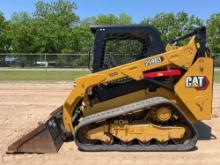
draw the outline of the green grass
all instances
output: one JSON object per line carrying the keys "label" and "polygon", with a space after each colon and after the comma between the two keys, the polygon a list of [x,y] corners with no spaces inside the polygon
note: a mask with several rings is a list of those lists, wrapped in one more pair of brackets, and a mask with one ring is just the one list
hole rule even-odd
{"label": "green grass", "polygon": [[220,71],[215,71],[214,74],[214,81],[220,83]]}
{"label": "green grass", "polygon": [[8,71],[0,71],[0,81],[43,81],[47,80],[60,81],[72,81],[76,78],[84,75],[89,73],[89,71],[84,70],[80,71],[72,70],[74,71],[68,70],[48,70],[47,72],[43,70],[33,70],[27,71],[29,70],[23,71],[22,70],[16,71],[10,71],[6,70]]}
{"label": "green grass", "polygon": [[[86,70],[47,70],[47,72],[44,70],[0,70],[0,81],[43,81],[47,80],[60,81],[72,81],[76,78],[87,74],[90,72]],[[214,81],[220,83],[220,71],[215,71],[214,74]]]}

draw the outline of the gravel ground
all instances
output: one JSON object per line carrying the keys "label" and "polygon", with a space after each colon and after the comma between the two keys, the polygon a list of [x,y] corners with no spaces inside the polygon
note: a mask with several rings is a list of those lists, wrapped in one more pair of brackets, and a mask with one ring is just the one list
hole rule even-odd
{"label": "gravel ground", "polygon": [[34,127],[36,127],[38,122],[47,119],[49,113],[63,103],[68,94],[72,88],[72,83],[61,82],[57,83],[41,83],[33,82],[35,83],[17,82],[0,82],[0,128],[1,132],[0,141],[0,155],[1,157],[0,164],[6,164],[10,165],[14,164],[19,165],[27,164],[38,165],[69,164],[73,165],[82,164],[103,164],[107,165],[114,164],[122,164],[126,165],[131,164],[164,164],[194,164],[198,163],[199,165],[220,164],[220,123],[220,84],[214,84],[213,120],[204,122],[212,128],[212,134],[217,138],[210,140],[200,140],[197,144],[197,148],[195,151],[187,152],[111,152],[80,152],[73,142],[65,143],[61,148],[58,154],[29,154],[9,155],[5,154],[8,145],[26,132]]}

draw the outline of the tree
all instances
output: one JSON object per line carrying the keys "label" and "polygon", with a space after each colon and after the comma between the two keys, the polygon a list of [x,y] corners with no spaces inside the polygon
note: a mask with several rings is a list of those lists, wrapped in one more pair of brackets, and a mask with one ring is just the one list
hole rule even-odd
{"label": "tree", "polygon": [[10,40],[7,35],[7,31],[9,23],[9,21],[6,21],[4,17],[3,13],[0,12],[0,53],[7,52],[11,51],[10,50],[11,44]]}
{"label": "tree", "polygon": [[80,22],[81,27],[89,27],[91,25],[125,25],[132,24],[132,17],[131,17],[125,13],[122,13],[118,16],[116,16],[112,14],[101,14],[95,17],[89,17],[85,19]]}
{"label": "tree", "polygon": [[11,40],[12,52],[24,53],[31,52],[36,52],[35,41],[36,32],[37,24],[31,17],[28,13],[24,12],[19,12],[21,13],[13,13],[11,21],[9,27],[8,25],[7,34],[8,36]]}
{"label": "tree", "polygon": [[[207,37],[208,45],[212,52],[218,52],[216,53],[220,52],[220,13],[216,13],[218,14],[214,14],[208,19],[207,24],[208,29],[207,33]],[[220,56],[216,56],[218,57],[215,57],[215,65],[216,65],[220,66]]]}
{"label": "tree", "polygon": [[[38,52],[47,53],[74,53],[80,51],[79,33],[77,34],[75,29],[79,22],[79,17],[73,12],[76,8],[76,3],[65,0],[58,0],[56,1],[50,2],[38,1],[36,4],[36,9],[33,16],[34,19],[37,20],[39,28],[38,28],[36,37],[38,41],[36,45],[38,48]],[[59,66],[62,66],[67,63],[70,63],[70,56],[65,57],[61,54],[58,54],[58,56],[49,56],[47,60],[56,60]]]}
{"label": "tree", "polygon": [[[34,18],[38,21],[39,27],[37,34],[38,40],[41,42],[38,42],[39,51],[41,52],[56,53],[60,53],[64,51],[65,50],[70,48],[69,42],[66,41],[72,40],[75,41],[77,37],[74,32],[73,29],[77,24],[79,21],[79,19],[73,11],[77,8],[76,7],[75,3],[69,1],[63,0],[59,0],[52,2],[48,2],[38,1],[36,4],[36,10],[34,14]],[[75,47],[71,47],[71,51],[69,50],[72,53],[79,49],[77,47],[77,42],[75,42],[76,46]]]}
{"label": "tree", "polygon": [[203,25],[203,21],[193,15],[189,16],[186,12],[183,11],[176,14],[176,15],[171,12],[167,13],[160,13],[155,16],[156,17],[151,18],[147,18],[141,21],[141,24],[149,24],[155,26],[161,32],[161,36],[163,41],[165,44],[169,42],[171,40],[177,37],[187,33],[191,32],[194,27],[195,26],[199,26]]}
{"label": "tree", "polygon": [[5,19],[2,12],[1,14],[0,12],[0,52],[4,51],[4,39],[3,41],[4,37],[4,33],[5,23]]}
{"label": "tree", "polygon": [[214,52],[220,52],[220,13],[216,13],[218,14],[214,14],[208,19],[207,24],[208,29],[207,34],[207,38],[210,49]]}
{"label": "tree", "polygon": [[105,15],[103,14],[97,16],[96,19],[93,18],[92,16],[93,20],[95,20],[94,23],[98,25],[118,25],[116,24],[120,25],[119,24],[123,25],[132,24],[132,18],[126,14],[125,13],[121,13],[118,17],[112,14]]}
{"label": "tree", "polygon": [[87,28],[89,28],[90,25],[95,25],[96,19],[96,17],[90,17],[86,18],[80,21],[80,27]]}
{"label": "tree", "polygon": [[118,19],[115,15],[111,14],[106,15],[102,14],[100,15],[99,15],[96,17],[95,24],[100,25],[108,25],[117,24],[118,23]]}
{"label": "tree", "polygon": [[[32,53],[37,51],[36,46],[36,33],[37,25],[38,25],[36,21],[32,19],[32,18],[28,13],[24,12],[19,12],[21,13],[14,13],[10,22],[11,23],[8,23],[6,30],[6,40],[10,41],[10,51],[13,53]],[[35,58],[37,58],[37,56],[24,56],[20,55],[18,56],[20,64],[20,65],[24,67],[26,65],[32,65]]]}
{"label": "tree", "polygon": [[118,18],[118,24],[124,25],[128,25],[134,23],[132,21],[132,17],[131,17],[125,13],[121,13]]}

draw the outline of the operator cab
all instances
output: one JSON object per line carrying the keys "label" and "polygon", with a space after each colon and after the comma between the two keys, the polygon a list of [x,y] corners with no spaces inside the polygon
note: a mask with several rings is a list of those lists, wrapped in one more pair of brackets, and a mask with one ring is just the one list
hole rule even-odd
{"label": "operator cab", "polygon": [[160,37],[159,31],[152,26],[148,25],[137,25],[119,26],[113,25],[115,26],[90,26],[91,31],[95,36],[95,40],[93,50],[92,68],[91,69],[93,73],[99,71],[118,66],[124,64],[139,60],[147,57],[165,52],[165,49]]}

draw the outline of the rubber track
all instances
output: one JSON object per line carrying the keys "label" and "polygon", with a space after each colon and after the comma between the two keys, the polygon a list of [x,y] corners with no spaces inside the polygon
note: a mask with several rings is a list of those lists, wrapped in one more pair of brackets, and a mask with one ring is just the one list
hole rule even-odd
{"label": "rubber track", "polygon": [[[80,120],[80,121],[76,128],[75,135],[75,142],[79,149],[79,150],[86,151],[186,151],[190,150],[194,148],[198,139],[198,133],[195,127],[177,106],[167,99],[163,97],[154,97],[149,99],[148,99],[129,104],[108,110],[91,115],[84,118]],[[185,122],[191,130],[193,135],[194,135],[189,141],[187,144],[178,144],[158,145],[154,144],[150,145],[140,145],[136,144],[132,145],[126,145],[114,144],[110,145],[102,144],[85,144],[81,142],[80,141],[79,131],[85,126],[96,122],[112,118],[129,113],[138,109],[148,108],[149,109],[154,106],[162,105],[163,104],[167,104],[171,106],[176,109],[180,116],[181,115],[185,121]]]}

